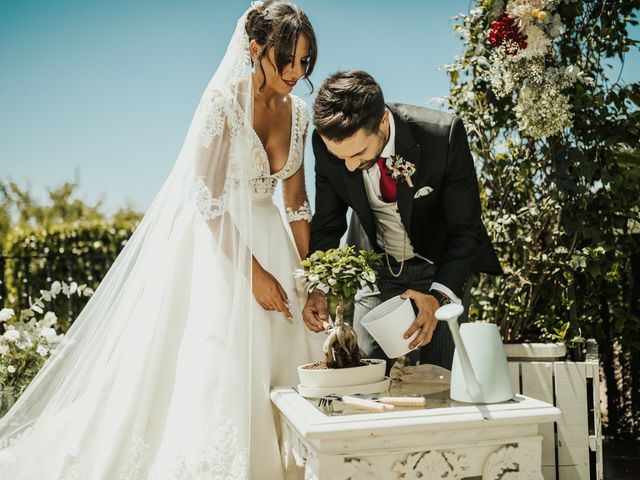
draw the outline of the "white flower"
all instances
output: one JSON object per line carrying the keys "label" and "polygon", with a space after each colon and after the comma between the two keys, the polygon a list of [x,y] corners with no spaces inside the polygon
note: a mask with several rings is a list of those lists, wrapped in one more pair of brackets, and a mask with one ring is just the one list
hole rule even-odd
{"label": "white flower", "polygon": [[5,343],[1,344],[0,345],[0,355],[4,355],[8,353],[9,349],[9,346]]}
{"label": "white flower", "polygon": [[46,357],[48,353],[48,349],[42,345],[38,345],[37,350],[37,352],[40,356],[45,357]]}
{"label": "white flower", "polygon": [[530,59],[518,56],[511,56],[506,54],[500,49],[494,49],[490,55],[490,69],[483,72],[483,77],[491,82],[492,89],[498,98],[501,98],[511,94],[518,86],[524,82],[540,83],[544,80],[545,70],[544,59],[540,57]]}
{"label": "white flower", "polygon": [[51,292],[54,297],[62,291],[62,286],[61,282],[57,281],[54,281],[51,286]]}
{"label": "white flower", "polygon": [[40,336],[45,338],[48,343],[54,343],[58,341],[58,337],[56,332],[54,328],[49,327],[48,327],[41,329]]}
{"label": "white flower", "polygon": [[515,57],[518,58],[532,58],[538,56],[543,56],[547,54],[552,41],[541,28],[535,25],[528,25],[525,30],[527,47],[519,52]]}
{"label": "white flower", "polygon": [[45,324],[45,325],[49,326],[54,325],[57,321],[57,317],[55,313],[54,312],[48,311],[44,316],[43,320]]}
{"label": "white flower", "polygon": [[533,90],[529,96],[520,95],[517,100],[515,111],[520,131],[534,138],[542,138],[559,134],[566,128],[571,126],[573,119],[569,98],[565,95],[553,84],[547,84],[540,88]]}
{"label": "white flower", "polygon": [[7,368],[8,372],[10,373],[14,373],[16,372],[16,368],[12,365],[9,365]]}
{"label": "white flower", "polygon": [[564,30],[564,26],[562,23],[560,15],[556,13],[553,17],[550,23],[549,32],[550,37],[556,37],[562,34]]}
{"label": "white flower", "polygon": [[4,322],[12,318],[15,314],[14,310],[10,308],[3,308],[0,312],[0,322]]}
{"label": "white flower", "polygon": [[537,14],[541,11],[544,11],[550,2],[547,0],[509,0],[505,10],[511,18],[513,18],[523,23],[533,21],[537,18]]}
{"label": "white flower", "polygon": [[472,89],[467,89],[463,95],[463,100],[471,104],[473,104],[475,100],[475,94]]}
{"label": "white flower", "polygon": [[593,78],[586,76],[584,71],[583,71],[577,66],[572,65],[566,67],[564,71],[564,76],[567,80],[569,82],[573,83],[577,82],[581,82],[589,86],[595,86],[595,82]]}
{"label": "white flower", "polygon": [[20,332],[14,329],[8,329],[3,335],[4,338],[8,341],[13,342],[17,341],[20,337]]}
{"label": "white flower", "polygon": [[516,23],[521,31],[525,29],[527,25],[536,20],[537,16],[533,14],[536,14],[544,9],[547,0],[510,0],[505,8],[508,15],[516,20]]}

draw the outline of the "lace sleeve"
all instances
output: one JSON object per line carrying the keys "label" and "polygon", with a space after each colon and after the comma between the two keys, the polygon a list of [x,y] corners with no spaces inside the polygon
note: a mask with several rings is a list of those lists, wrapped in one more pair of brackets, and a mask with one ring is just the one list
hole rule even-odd
{"label": "lace sleeve", "polygon": [[304,101],[297,97],[293,97],[294,99],[295,113],[294,117],[295,125],[295,142],[293,150],[293,154],[296,158],[291,163],[291,171],[288,178],[284,178],[284,190],[285,212],[288,222],[306,221],[311,222],[312,216],[311,209],[308,201],[305,184],[303,159],[306,137],[309,121],[309,114]]}
{"label": "lace sleeve", "polygon": [[229,183],[233,181],[234,158],[232,146],[241,126],[242,116],[231,92],[219,91],[214,92],[203,110],[201,126],[198,132],[198,143],[196,155],[195,178],[195,194],[196,204],[199,212],[205,220],[210,220],[223,214],[226,209],[226,200]]}
{"label": "lace sleeve", "polygon": [[205,220],[209,220],[223,214],[225,209],[224,200],[224,196],[214,198],[209,188],[205,182],[204,177],[196,177],[196,204],[200,213]]}
{"label": "lace sleeve", "polygon": [[288,222],[303,221],[311,222],[312,218],[312,212],[309,203],[306,199],[299,208],[295,210],[293,208],[289,207],[286,208],[286,215]]}

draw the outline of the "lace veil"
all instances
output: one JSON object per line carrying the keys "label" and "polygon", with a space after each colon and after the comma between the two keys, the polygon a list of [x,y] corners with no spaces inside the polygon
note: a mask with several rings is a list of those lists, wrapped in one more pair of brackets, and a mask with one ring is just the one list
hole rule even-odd
{"label": "lace veil", "polygon": [[[64,479],[72,473],[79,478],[96,478],[95,472],[104,472],[105,465],[125,465],[127,460],[113,457],[135,449],[135,438],[154,438],[153,429],[163,432],[171,404],[158,405],[157,398],[170,398],[199,424],[196,430],[186,421],[172,431],[183,432],[162,446],[167,452],[190,445],[208,445],[215,451],[203,453],[203,458],[219,458],[218,463],[208,468],[226,478],[246,477],[251,433],[251,301],[251,197],[247,166],[251,153],[247,127],[252,125],[251,65],[245,23],[249,8],[239,20],[225,55],[203,94],[174,167],[138,227],[84,309],[80,312],[61,344],[7,414],[0,421],[0,470],[2,478],[50,478],[55,471]],[[196,335],[205,335],[207,348],[187,353],[179,345]],[[194,384],[203,392],[192,399],[182,397]],[[114,472],[110,478],[143,478],[129,472]],[[189,438],[194,429],[206,438]],[[136,468],[146,468],[144,462],[131,463]]]}

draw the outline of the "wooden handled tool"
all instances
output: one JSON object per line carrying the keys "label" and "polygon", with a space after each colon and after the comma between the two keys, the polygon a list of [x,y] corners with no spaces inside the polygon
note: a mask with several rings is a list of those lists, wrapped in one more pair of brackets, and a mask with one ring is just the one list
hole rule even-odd
{"label": "wooden handled tool", "polygon": [[424,407],[426,404],[426,399],[421,396],[419,397],[381,397],[376,400],[381,403],[397,406],[406,407]]}
{"label": "wooden handled tool", "polygon": [[350,396],[344,396],[340,399],[344,404],[380,413],[383,412],[394,409],[394,405],[381,403],[366,399],[358,398]]}

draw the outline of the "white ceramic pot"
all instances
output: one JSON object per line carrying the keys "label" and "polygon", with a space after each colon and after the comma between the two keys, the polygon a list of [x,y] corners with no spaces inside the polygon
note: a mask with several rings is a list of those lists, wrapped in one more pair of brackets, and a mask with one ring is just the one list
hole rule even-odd
{"label": "white ceramic pot", "polygon": [[404,334],[410,327],[416,317],[410,299],[402,299],[399,295],[382,303],[373,309],[364,316],[361,321],[361,325],[372,335],[387,356],[392,359],[407,354],[410,350],[409,345],[419,333],[419,329],[408,339],[404,339]]}
{"label": "white ceramic pot", "polygon": [[299,366],[298,371],[300,380],[300,384],[306,387],[338,387],[364,385],[383,381],[385,377],[386,361],[378,359],[366,359],[371,364],[355,367],[336,369],[312,369],[304,368],[310,364]]}

